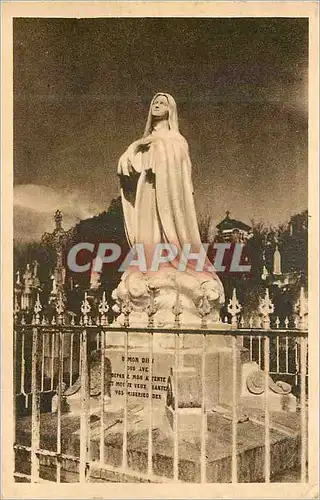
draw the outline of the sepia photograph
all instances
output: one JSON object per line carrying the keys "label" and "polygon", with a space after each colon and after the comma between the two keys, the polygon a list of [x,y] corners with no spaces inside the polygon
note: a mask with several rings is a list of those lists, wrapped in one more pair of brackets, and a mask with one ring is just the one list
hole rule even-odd
{"label": "sepia photograph", "polygon": [[[313,424],[317,415],[318,371],[317,292],[318,254],[317,167],[310,146],[314,137],[310,109],[312,27],[318,15],[317,4],[309,3],[310,15],[264,15],[262,3],[260,15],[238,14],[213,16],[180,1],[181,16],[169,13],[169,6],[153,15],[128,9],[121,14],[77,15],[78,1],[73,14],[63,14],[63,6],[47,14],[11,14],[11,80],[12,162],[3,162],[3,177],[8,169],[8,189],[12,189],[10,259],[4,263],[8,287],[12,291],[9,328],[6,335],[8,358],[12,441],[9,448],[12,465],[4,474],[14,490],[26,498],[29,486],[44,484],[51,499],[60,486],[100,487],[98,496],[111,495],[110,484],[142,483],[166,485],[166,496],[192,486],[257,486],[258,498],[271,497],[269,487],[284,485],[310,499],[318,460],[310,458],[318,434]],[[316,301],[308,321],[311,300]],[[200,489],[191,490],[200,499]]]}

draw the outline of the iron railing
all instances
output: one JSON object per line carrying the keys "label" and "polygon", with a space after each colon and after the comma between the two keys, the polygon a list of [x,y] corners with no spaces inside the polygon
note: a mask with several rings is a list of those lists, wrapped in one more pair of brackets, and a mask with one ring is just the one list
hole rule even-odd
{"label": "iron railing", "polygon": [[[270,394],[268,388],[270,374],[293,376],[296,383],[300,418],[300,482],[307,482],[307,318],[306,301],[302,290],[293,328],[289,328],[289,321],[285,321],[284,328],[277,322],[275,328],[271,328],[270,321],[272,306],[268,292],[262,301],[256,323],[251,317],[247,323],[239,317],[239,307],[235,307],[237,300],[235,295],[228,305],[232,323],[227,331],[223,326],[211,330],[204,314],[200,328],[187,328],[180,324],[179,313],[173,307],[174,320],[171,327],[159,328],[154,326],[153,317],[155,312],[153,308],[148,309],[148,325],[144,327],[130,326],[130,307],[127,303],[122,310],[125,320],[123,326],[108,325],[106,313],[108,309],[104,294],[100,303],[98,318],[93,319],[90,315],[90,306],[86,295],[82,305],[82,313],[77,325],[74,319],[67,325],[61,301],[57,301],[56,313],[50,321],[43,315],[39,295],[35,304],[32,318],[26,321],[26,313],[15,307],[14,349],[16,421],[21,417],[22,407],[21,400],[28,409],[31,402],[31,419],[29,431],[32,439],[29,444],[18,442],[18,434],[14,446],[18,458],[20,452],[28,454],[32,469],[26,473],[16,470],[15,477],[33,482],[41,482],[40,465],[46,462],[55,467],[55,482],[61,482],[66,462],[72,462],[80,484],[89,481],[96,467],[119,477],[130,477],[143,481],[165,482],[181,480],[180,467],[179,421],[182,417],[179,412],[179,391],[175,393],[173,417],[173,450],[172,473],[164,477],[158,474],[155,465],[157,454],[154,450],[156,442],[153,432],[154,415],[158,408],[154,404],[152,387],[154,346],[154,335],[172,334],[174,341],[172,348],[174,387],[179,388],[179,369],[181,365],[182,339],[189,334],[201,339],[200,346],[194,350],[201,358],[200,449],[200,483],[210,482],[208,475],[208,457],[207,426],[209,409],[207,403],[206,358],[208,339],[218,335],[229,338],[232,355],[232,379],[229,386],[232,394],[231,417],[231,481],[236,484],[239,480],[239,468],[240,452],[238,436],[240,409],[237,391],[239,386],[237,360],[239,345],[248,346],[250,361],[257,361],[264,374],[264,482],[272,481],[271,445]],[[148,415],[147,434],[147,464],[144,470],[133,470],[128,447],[128,426],[129,412],[128,389],[128,360],[133,333],[147,336],[148,367],[149,376],[146,409]],[[115,465],[108,462],[105,452],[105,420],[106,410],[105,365],[108,354],[108,335],[117,333],[123,340],[124,363],[121,462]],[[66,388],[72,387],[77,378],[80,383],[80,412],[79,453],[66,453],[63,449],[63,407]],[[92,461],[90,407],[90,369],[89,356],[92,349],[99,353],[101,370],[100,383],[99,408],[96,412],[99,417],[99,460]],[[56,450],[45,449],[41,443],[41,398],[56,392],[56,432]],[[270,370],[271,363],[274,369]]]}

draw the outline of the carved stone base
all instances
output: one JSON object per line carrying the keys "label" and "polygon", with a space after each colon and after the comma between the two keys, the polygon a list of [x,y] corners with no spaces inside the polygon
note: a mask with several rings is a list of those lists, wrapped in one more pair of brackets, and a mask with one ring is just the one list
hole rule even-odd
{"label": "carved stone base", "polygon": [[[140,272],[130,271],[125,272],[120,283],[113,293],[113,297],[116,302],[114,309],[118,312],[123,312],[123,304],[127,302],[130,304],[130,326],[146,327],[148,323],[148,307],[150,307],[150,290],[153,294],[153,302],[152,306],[156,312],[153,316],[155,327],[173,327],[176,313],[182,325],[196,328],[201,326],[201,318],[197,309],[201,306],[201,301],[205,298],[209,307],[208,314],[208,323],[217,323],[219,319],[219,313],[223,296],[222,284],[209,275],[203,275],[203,273],[180,272],[171,267],[153,273],[145,274]],[[117,325],[123,326],[125,320],[124,315],[120,314],[117,319]]]}

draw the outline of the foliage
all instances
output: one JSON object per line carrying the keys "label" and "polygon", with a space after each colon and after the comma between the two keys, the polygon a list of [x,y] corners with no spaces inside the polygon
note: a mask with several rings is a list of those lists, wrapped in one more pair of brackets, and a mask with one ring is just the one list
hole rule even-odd
{"label": "foliage", "polygon": [[211,243],[213,238],[212,237],[212,224],[213,220],[211,216],[208,214],[200,214],[198,222],[198,226],[201,240],[204,243]]}
{"label": "foliage", "polygon": [[24,272],[28,263],[32,265],[36,260],[39,264],[38,271],[38,276],[41,282],[46,281],[51,274],[53,270],[55,262],[55,255],[54,251],[43,247],[40,243],[35,242],[29,243],[14,243],[13,254],[13,269],[14,275],[17,271]]}
{"label": "foliage", "polygon": [[[103,271],[101,277],[101,282],[105,290],[110,294],[120,281],[121,275],[117,270],[124,256],[129,250],[124,228],[124,219],[121,201],[121,197],[112,200],[108,210],[98,215],[80,222],[75,227],[75,231],[73,240],[70,246],[80,242],[89,242],[94,244],[97,249],[98,243],[115,243],[119,245],[122,250],[122,254],[120,259],[114,263],[103,267]],[[90,272],[73,275],[76,283],[88,287],[90,278]]]}

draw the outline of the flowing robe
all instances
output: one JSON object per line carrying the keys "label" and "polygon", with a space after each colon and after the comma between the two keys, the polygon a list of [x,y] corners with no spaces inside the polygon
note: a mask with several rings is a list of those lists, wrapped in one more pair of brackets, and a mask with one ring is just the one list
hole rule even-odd
{"label": "flowing robe", "polygon": [[[157,243],[166,243],[177,246],[178,252],[177,258],[167,265],[177,268],[184,244],[191,244],[190,252],[199,252],[201,244],[193,196],[193,188],[191,174],[191,164],[187,142],[180,133],[167,130],[161,133],[155,132],[148,137],[151,142],[147,145],[139,145],[140,141],[135,141],[120,158],[118,166],[118,174],[121,180],[121,192],[127,238],[131,246],[138,243],[143,243],[148,270],[151,262],[154,249]],[[223,288],[219,279],[213,270],[200,272],[195,272],[195,261],[188,261],[187,271],[196,276],[198,280],[203,282],[215,280],[221,299],[223,295]]]}

